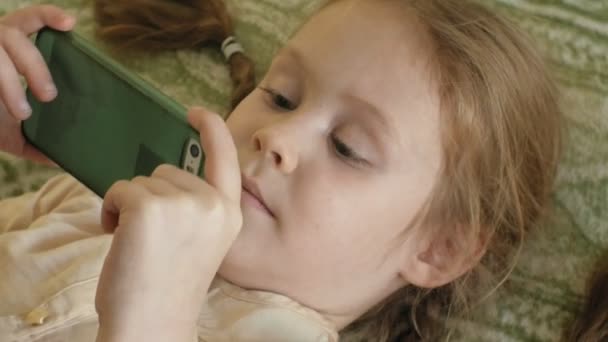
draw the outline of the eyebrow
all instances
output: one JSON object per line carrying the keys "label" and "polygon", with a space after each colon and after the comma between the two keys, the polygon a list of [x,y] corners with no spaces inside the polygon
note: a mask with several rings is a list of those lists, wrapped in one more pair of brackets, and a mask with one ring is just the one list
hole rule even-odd
{"label": "eyebrow", "polygon": [[[351,95],[347,95],[346,99],[356,104],[357,108],[363,109],[356,112],[361,112],[369,114],[373,119],[379,125],[382,130],[387,136],[391,138],[395,138],[394,126],[392,123],[382,111],[377,107],[371,103],[359,97]],[[359,113],[356,115],[365,115]]]}
{"label": "eyebrow", "polygon": [[277,54],[277,56],[286,56],[290,58],[296,62],[302,69],[307,70],[308,70],[307,65],[304,58],[302,53],[296,48],[292,46],[287,45],[282,48],[281,48]]}

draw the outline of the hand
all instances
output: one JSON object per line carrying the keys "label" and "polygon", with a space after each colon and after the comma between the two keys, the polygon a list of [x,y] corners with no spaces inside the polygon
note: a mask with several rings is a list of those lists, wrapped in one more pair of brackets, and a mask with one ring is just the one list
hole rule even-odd
{"label": "hand", "polygon": [[23,75],[38,100],[46,102],[52,101],[57,96],[57,91],[53,83],[51,75],[40,53],[28,37],[46,26],[59,30],[68,31],[74,27],[76,20],[58,8],[50,5],[41,5],[26,8],[19,10],[0,18],[0,150],[35,161],[53,164],[44,155],[27,143],[21,132],[20,124],[22,120],[27,119],[31,113],[31,108],[26,99],[24,90],[20,82],[19,75]]}
{"label": "hand", "polygon": [[202,146],[206,154],[205,180],[172,166],[159,166],[150,177],[137,177],[131,181],[118,181],[108,191],[103,202],[102,221],[105,230],[115,233],[113,242],[103,267],[97,292],[96,305],[100,320],[99,341],[112,341],[116,339],[127,341],[178,341],[195,340],[197,320],[211,282],[241,228],[242,218],[240,207],[241,177],[236,150],[231,136],[223,120],[218,116],[199,109],[189,111],[189,123],[200,132]]}

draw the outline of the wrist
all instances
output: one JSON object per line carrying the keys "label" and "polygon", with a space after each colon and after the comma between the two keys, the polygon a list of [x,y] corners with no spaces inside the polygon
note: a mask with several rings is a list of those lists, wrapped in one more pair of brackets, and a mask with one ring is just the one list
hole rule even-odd
{"label": "wrist", "polygon": [[101,297],[96,298],[96,306],[98,314],[99,328],[97,342],[118,342],[145,341],[149,342],[160,341],[197,341],[197,325],[202,304],[205,300],[208,290],[208,286],[203,290],[185,287],[182,291],[153,291],[154,293],[140,289],[140,291],[129,291],[113,296],[124,298],[119,301],[114,300],[109,303]]}
{"label": "wrist", "polygon": [[195,342],[198,338],[196,321],[176,319],[167,320],[163,318],[152,321],[148,320],[127,320],[121,319],[103,320],[100,318],[97,338],[96,342],[130,342],[135,341],[158,342],[172,341],[181,342]]}
{"label": "wrist", "polygon": [[135,341],[158,342],[164,341],[188,342],[197,340],[197,324],[200,312],[200,304],[196,307],[187,305],[180,305],[169,307],[165,305],[155,305],[148,300],[146,304],[126,303],[120,306],[120,310],[114,310],[106,312],[99,310],[99,336],[97,342],[130,342]]}

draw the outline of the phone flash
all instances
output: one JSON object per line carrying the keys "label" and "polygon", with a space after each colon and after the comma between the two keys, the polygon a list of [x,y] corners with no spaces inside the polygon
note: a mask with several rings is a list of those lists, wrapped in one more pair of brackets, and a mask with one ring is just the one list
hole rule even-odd
{"label": "phone flash", "polygon": [[203,155],[201,146],[199,142],[194,139],[190,138],[184,146],[181,168],[188,172],[198,176],[200,172],[201,165],[203,160]]}

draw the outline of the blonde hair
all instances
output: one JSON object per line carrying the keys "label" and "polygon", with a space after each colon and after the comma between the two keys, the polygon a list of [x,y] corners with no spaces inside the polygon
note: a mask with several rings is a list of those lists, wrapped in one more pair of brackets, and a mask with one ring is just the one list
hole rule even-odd
{"label": "blonde hair", "polygon": [[[514,25],[473,1],[461,0],[399,0],[415,14],[426,27],[434,43],[434,75],[439,84],[442,112],[441,124],[443,156],[442,172],[420,221],[438,229],[437,234],[446,234],[448,229],[459,229],[453,236],[462,236],[455,246],[463,251],[482,240],[486,251],[479,264],[464,276],[443,287],[429,290],[409,286],[392,295],[343,331],[344,340],[404,341],[435,340],[442,336],[446,317],[465,313],[475,297],[482,297],[501,284],[512,269],[527,232],[538,223],[548,205],[560,152],[560,114],[555,87],[541,59],[521,32]],[[161,49],[197,47],[210,42],[217,45],[233,31],[224,4],[219,0],[196,0],[181,2],[150,0],[125,1],[113,0],[96,0],[96,17],[100,24],[99,35],[106,40],[136,47]],[[254,87],[252,63],[241,53],[231,61],[235,85],[235,105]]]}
{"label": "blonde hair", "polygon": [[486,249],[485,255],[471,271],[448,285],[431,290],[408,287],[399,291],[344,330],[345,341],[366,340],[373,336],[374,341],[404,341],[435,340],[445,336],[446,317],[465,314],[476,298],[484,297],[501,285],[514,267],[527,232],[539,222],[548,208],[560,153],[561,137],[561,117],[556,88],[542,60],[524,34],[516,29],[514,25],[476,2],[463,0],[400,0],[425,26],[433,40],[435,76],[438,82],[441,102],[442,170],[421,221],[424,227],[437,227],[436,233],[462,237],[455,241],[457,250],[466,251],[482,242]]}

